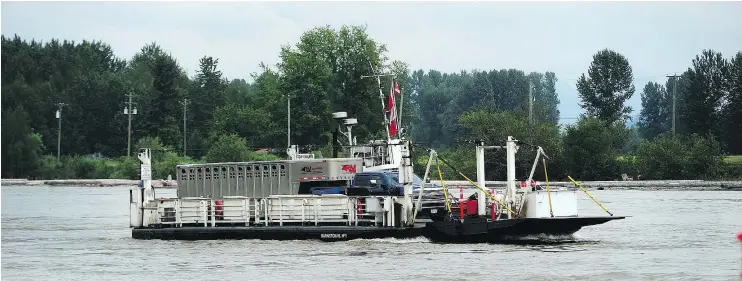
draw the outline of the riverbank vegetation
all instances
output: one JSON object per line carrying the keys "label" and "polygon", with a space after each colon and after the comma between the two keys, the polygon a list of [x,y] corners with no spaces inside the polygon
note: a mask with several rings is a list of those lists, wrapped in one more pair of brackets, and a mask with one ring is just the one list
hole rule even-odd
{"label": "riverbank vegetation", "polygon": [[[626,126],[633,111],[625,102],[636,93],[631,65],[623,55],[608,49],[596,51],[589,69],[575,82],[585,114],[573,124],[560,127],[559,94],[556,90],[557,74],[552,72],[526,72],[515,69],[476,70],[446,73],[435,70],[413,70],[406,63],[388,58],[386,45],[372,39],[363,26],[347,26],[337,29],[322,26],[306,31],[295,45],[280,48],[280,61],[276,66],[261,65],[261,70],[250,77],[225,77],[219,69],[219,59],[207,55],[201,58],[198,72],[189,77],[175,58],[154,42],[147,45],[131,58],[118,58],[104,42],[38,41],[2,35],[2,177],[38,179],[107,178],[136,179],[139,165],[134,157],[141,146],[153,149],[155,178],[165,178],[174,173],[174,166],[183,163],[265,160],[286,157],[287,98],[291,99],[291,141],[304,149],[328,156],[332,125],[331,112],[346,111],[360,123],[352,130],[360,143],[384,136],[384,128],[377,80],[359,77],[384,71],[394,74],[404,96],[400,121],[408,129],[407,136],[421,146],[436,148],[443,157],[474,180],[474,146],[466,140],[484,139],[490,145],[502,144],[509,134],[524,142],[517,155],[518,174],[528,173],[535,153],[535,144],[543,147],[548,156],[549,179],[562,180],[568,175],[584,180],[621,180],[623,174],[634,179],[725,179],[742,177],[742,158],[729,156],[742,154],[742,51],[730,58],[712,50],[700,50],[683,74],[668,79],[664,85],[652,81],[641,88],[642,108],[634,126]],[[491,180],[505,178],[504,150],[488,152],[485,166]],[[418,172],[425,168],[426,152],[419,148],[415,150]],[[130,95],[138,114],[130,116],[124,113]],[[128,118],[131,117],[131,157],[128,156]],[[446,167],[442,167],[446,178],[461,178]],[[675,93],[676,119],[672,122],[672,95]],[[61,137],[55,112],[61,108]],[[529,117],[529,87],[533,96],[532,113]],[[388,94],[391,81],[384,80],[383,93]],[[535,178],[543,178],[543,169],[538,169]],[[57,159],[58,136],[61,156]]]}

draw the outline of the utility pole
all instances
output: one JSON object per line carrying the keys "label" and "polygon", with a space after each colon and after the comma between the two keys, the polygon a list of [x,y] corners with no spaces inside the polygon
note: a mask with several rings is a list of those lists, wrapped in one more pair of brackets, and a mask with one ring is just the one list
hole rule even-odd
{"label": "utility pole", "polygon": [[187,151],[186,147],[187,143],[187,121],[186,123],[187,117],[186,113],[187,111],[187,106],[189,102],[187,98],[182,101],[178,102],[183,105],[183,157],[187,157]]}
{"label": "utility pole", "polygon": [[534,86],[532,80],[529,79],[529,111],[528,120],[530,125],[533,125],[533,116],[532,118],[533,112],[533,90]]}
{"label": "utility pole", "polygon": [[58,133],[57,154],[57,161],[59,164],[61,153],[61,132],[62,112],[62,107],[66,105],[65,103],[57,103],[58,108],[56,112],[56,117],[58,120]]}
{"label": "utility pole", "polygon": [[124,109],[124,114],[128,115],[128,139],[127,152],[127,156],[131,156],[130,151],[131,153],[131,130],[132,114],[136,115],[138,110],[131,105],[135,104],[132,100],[133,96],[130,92],[128,95],[127,93],[128,98],[127,105]]}
{"label": "utility pole", "polygon": [[291,107],[290,103],[291,97],[292,92],[287,94],[287,117],[288,115],[287,124],[287,147],[291,147],[290,135],[291,115]]}
{"label": "utility pole", "polygon": [[673,83],[673,94],[672,113],[672,134],[675,134],[676,122],[676,101],[677,81],[679,76],[676,74],[672,74],[674,75],[670,75],[666,76],[669,78],[670,77],[674,78]]}

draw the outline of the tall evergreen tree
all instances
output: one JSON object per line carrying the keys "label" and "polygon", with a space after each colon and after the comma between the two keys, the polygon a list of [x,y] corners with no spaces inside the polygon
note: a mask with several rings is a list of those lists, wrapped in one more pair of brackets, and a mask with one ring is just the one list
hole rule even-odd
{"label": "tall evergreen tree", "polygon": [[191,98],[192,102],[190,107],[195,127],[204,130],[208,127],[208,123],[216,109],[224,104],[226,95],[225,94],[226,85],[223,80],[222,73],[218,68],[218,59],[208,56],[204,56],[199,61],[199,70],[192,84]]}
{"label": "tall evergreen tree", "polygon": [[147,109],[152,120],[149,130],[149,135],[159,136],[164,144],[170,146],[176,146],[181,138],[179,134],[179,119],[181,110],[178,102],[181,98],[180,90],[177,86],[177,80],[180,75],[180,70],[174,59],[169,56],[162,56],[156,58],[154,62],[152,71],[153,83],[153,98],[151,104],[147,104]]}

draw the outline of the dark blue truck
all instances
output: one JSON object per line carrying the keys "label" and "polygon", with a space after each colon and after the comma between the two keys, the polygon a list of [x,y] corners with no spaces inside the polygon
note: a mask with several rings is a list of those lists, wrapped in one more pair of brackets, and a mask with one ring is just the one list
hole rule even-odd
{"label": "dark blue truck", "polygon": [[[372,172],[360,172],[355,175],[350,186],[324,187],[318,187],[312,188],[311,192],[316,195],[327,194],[343,194],[355,196],[382,195],[389,195],[404,196],[404,186],[399,183],[397,171],[374,171]],[[415,182],[413,185],[413,189],[418,188],[420,183]]]}
{"label": "dark blue truck", "polygon": [[[394,170],[383,170],[381,171],[365,172],[357,173],[354,177],[350,186],[318,187],[312,188],[310,192],[315,195],[330,194],[342,194],[352,196],[370,196],[374,195],[389,196],[404,196],[404,185],[400,184],[398,178],[398,172]],[[442,196],[439,200],[433,200],[433,202],[422,202],[423,206],[418,214],[419,218],[441,219],[445,213],[445,201]],[[424,184],[418,176],[413,174],[413,190],[419,189]],[[365,199],[361,199],[362,204],[365,204]],[[438,185],[432,185],[432,187],[441,187]],[[395,210],[401,210],[400,207]]]}

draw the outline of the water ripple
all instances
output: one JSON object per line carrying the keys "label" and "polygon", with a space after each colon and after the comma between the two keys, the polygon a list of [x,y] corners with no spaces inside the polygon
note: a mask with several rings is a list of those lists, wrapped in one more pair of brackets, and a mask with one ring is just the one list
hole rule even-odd
{"label": "water ripple", "polygon": [[[739,243],[734,240],[734,234],[742,230],[742,192],[728,191],[612,191],[593,194],[614,214],[633,217],[586,228],[569,237],[532,237],[503,244],[450,244],[432,243],[426,239],[360,239],[343,242],[232,240],[210,241],[152,241],[131,239],[128,218],[127,189],[114,187],[2,187],[2,280],[191,280],[206,273],[224,280],[482,280],[491,278],[521,280],[737,280],[739,275],[741,251]],[[588,198],[580,197],[578,210],[585,215],[601,215],[606,214]]]}

